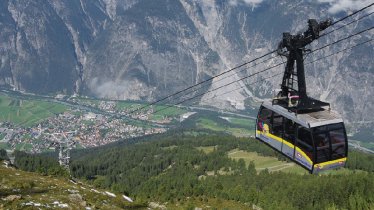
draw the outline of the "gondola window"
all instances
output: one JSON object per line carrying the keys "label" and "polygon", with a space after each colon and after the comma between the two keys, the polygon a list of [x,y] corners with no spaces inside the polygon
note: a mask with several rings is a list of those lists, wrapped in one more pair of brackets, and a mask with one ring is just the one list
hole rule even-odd
{"label": "gondola window", "polygon": [[297,124],[295,123],[291,120],[286,118],[284,118],[285,122],[285,131],[284,140],[285,140],[291,143],[292,144],[294,144],[295,135],[295,131]]}
{"label": "gondola window", "polygon": [[271,129],[272,131],[271,122],[272,111],[266,108],[262,108],[260,112],[260,114],[258,118],[258,127],[260,131],[269,132],[270,132]]}
{"label": "gondola window", "polygon": [[283,135],[283,116],[280,115],[274,112],[273,113],[272,124],[272,128],[273,128],[271,133],[274,135],[279,136],[277,137],[282,137]]}
{"label": "gondola window", "polygon": [[312,159],[313,149],[313,144],[310,131],[302,127],[301,126],[298,130],[297,146],[302,149],[304,153],[311,159]]}

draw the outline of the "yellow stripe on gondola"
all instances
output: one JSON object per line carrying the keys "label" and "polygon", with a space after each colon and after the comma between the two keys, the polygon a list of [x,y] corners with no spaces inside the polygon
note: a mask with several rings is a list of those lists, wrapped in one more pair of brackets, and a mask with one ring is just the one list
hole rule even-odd
{"label": "yellow stripe on gondola", "polygon": [[290,147],[292,148],[295,147],[296,151],[302,156],[312,165],[313,165],[313,163],[309,156],[307,156],[305,152],[300,149],[300,148],[289,142],[279,137],[269,133],[262,132],[258,130],[256,130],[257,135],[258,134],[261,134],[266,136],[270,138],[278,141],[285,144]]}
{"label": "yellow stripe on gondola", "polygon": [[322,168],[327,165],[329,165],[341,162],[346,162],[347,158],[345,157],[346,158],[336,159],[338,160],[333,160],[325,162],[320,163],[315,165],[315,167],[321,166],[320,167]]}

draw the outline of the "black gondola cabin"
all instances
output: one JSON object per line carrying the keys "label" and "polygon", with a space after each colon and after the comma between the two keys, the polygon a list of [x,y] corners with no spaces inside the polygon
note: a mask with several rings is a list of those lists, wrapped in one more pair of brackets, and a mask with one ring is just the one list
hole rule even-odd
{"label": "black gondola cabin", "polygon": [[260,108],[257,119],[256,126],[256,138],[266,143],[305,168],[311,173],[317,173],[326,170],[345,166],[348,148],[346,131],[342,120],[338,114],[331,110],[323,110],[302,114],[297,114],[288,110],[281,106],[273,104],[271,101],[265,101]]}

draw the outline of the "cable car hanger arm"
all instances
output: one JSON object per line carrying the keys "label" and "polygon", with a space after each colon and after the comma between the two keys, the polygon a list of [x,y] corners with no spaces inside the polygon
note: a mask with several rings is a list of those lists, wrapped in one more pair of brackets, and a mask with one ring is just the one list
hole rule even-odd
{"label": "cable car hanger arm", "polygon": [[[329,27],[333,22],[329,19],[318,23],[315,19],[310,19],[308,22],[308,28],[305,32],[294,35],[287,33],[283,33],[283,37],[277,48],[278,54],[287,58],[287,62],[281,86],[281,90],[278,94],[276,101],[278,103],[282,103],[288,108],[292,109],[296,108],[297,111],[301,111],[311,109],[318,109],[322,106],[327,106],[330,104],[307,97],[304,66],[304,58],[305,46],[306,46],[319,38],[319,33]],[[297,103],[292,103],[291,100],[293,100],[297,98]],[[296,72],[295,69],[295,62],[296,64]],[[297,88],[295,84],[295,83],[297,83]],[[297,80],[294,78],[297,77]]]}

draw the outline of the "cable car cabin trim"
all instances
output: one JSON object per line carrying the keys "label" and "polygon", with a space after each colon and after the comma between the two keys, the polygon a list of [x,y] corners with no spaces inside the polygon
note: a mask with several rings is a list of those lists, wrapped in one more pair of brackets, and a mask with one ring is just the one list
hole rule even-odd
{"label": "cable car cabin trim", "polygon": [[314,165],[316,166],[320,166],[322,168],[326,166],[331,165],[337,163],[342,164],[346,162],[347,158],[345,157],[346,158],[336,159],[338,160],[333,160],[329,161],[316,164]]}
{"label": "cable car cabin trim", "polygon": [[331,169],[339,168],[345,166],[347,158],[341,158],[343,159],[333,160],[335,161],[330,161],[323,163],[316,164],[314,165],[313,174],[317,174],[321,171],[323,171]]}
{"label": "cable car cabin trim", "polygon": [[[256,134],[259,135],[255,137],[259,138],[262,141],[268,144],[269,143],[265,141],[267,140],[262,140],[260,135],[269,137],[270,138],[277,141],[287,145],[288,146],[292,149],[295,148],[295,159],[293,159],[293,157],[288,156],[292,160],[296,161],[298,164],[307,169],[312,173],[317,173],[323,170],[331,169],[343,166],[345,165],[347,159],[346,157],[339,159],[329,161],[316,164],[313,164],[313,162],[305,152],[301,149],[293,144],[290,143],[283,139],[273,135],[269,133],[261,132],[263,131],[256,130]],[[307,160],[309,164],[305,163],[303,163],[301,158],[296,159],[297,155],[296,151],[297,152],[301,155],[301,156]],[[275,149],[279,152],[287,156],[288,155],[285,154],[281,151],[273,147]],[[270,143],[269,145],[272,147]]]}
{"label": "cable car cabin trim", "polygon": [[[287,145],[288,146],[292,149],[295,148],[296,152],[300,153],[300,155],[308,161],[309,165],[308,165],[301,163],[304,166],[311,170],[312,166],[313,166],[313,162],[307,154],[298,147],[293,144],[292,144],[281,138],[272,134],[259,131],[260,130],[256,130],[256,134],[269,137],[270,138]],[[284,154],[283,152],[278,150],[280,152],[283,154]],[[260,140],[264,141],[263,139]],[[295,157],[297,155],[296,153]]]}

